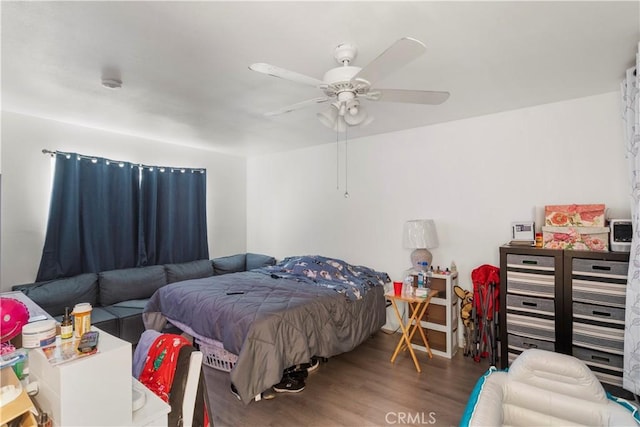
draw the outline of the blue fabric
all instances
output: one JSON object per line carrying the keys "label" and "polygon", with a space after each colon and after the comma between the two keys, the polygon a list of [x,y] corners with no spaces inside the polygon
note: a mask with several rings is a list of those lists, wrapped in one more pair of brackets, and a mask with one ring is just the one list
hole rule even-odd
{"label": "blue fabric", "polygon": [[179,281],[212,276],[214,271],[213,268],[212,261],[208,260],[200,260],[176,264],[165,264],[164,266],[167,278],[167,283],[173,283]]}
{"label": "blue fabric", "polygon": [[65,307],[73,308],[75,304],[82,303],[89,303],[93,306],[97,305],[98,293],[98,276],[94,273],[88,273],[69,278],[46,281],[23,285],[14,285],[11,289],[21,291],[42,308],[54,317],[64,314]]}
{"label": "blue fabric", "polygon": [[157,266],[139,267],[101,272],[98,274],[99,278],[99,297],[100,305],[107,306],[124,301],[148,298],[158,289],[167,284],[167,280],[164,266],[159,265]]}
{"label": "blue fabric", "polygon": [[246,271],[248,271],[259,268],[267,266],[275,265],[277,260],[273,257],[266,255],[250,253],[246,253]]}
{"label": "blue fabric", "polygon": [[132,375],[137,379],[139,379],[141,373],[145,363],[148,350],[151,346],[157,337],[162,333],[151,329],[143,332],[133,354],[132,369]]}
{"label": "blue fabric", "polygon": [[81,274],[144,266],[186,262],[209,258],[206,219],[206,171],[202,170],[143,167],[129,163],[58,152],[56,156],[55,171],[46,237],[36,282],[75,276]]}
{"label": "blue fabric", "polygon": [[207,234],[206,207],[206,172],[202,170],[148,167],[142,169],[140,229],[140,265],[153,265],[179,263],[209,258]]}
{"label": "blue fabric", "polygon": [[137,258],[137,240],[131,237],[138,234],[137,222],[138,208],[138,167],[134,168],[130,163],[111,162],[105,159],[92,159],[72,153],[56,153],[55,171],[47,230],[44,247],[36,281],[41,281],[73,276],[83,273],[96,273],[100,271],[132,267],[136,266]]}
{"label": "blue fabric", "polygon": [[381,286],[390,281],[387,273],[379,272],[364,266],[353,266],[342,260],[320,256],[297,256],[287,258],[274,266],[270,266],[255,270],[276,277],[287,278],[332,289],[347,296],[351,300],[361,299],[370,287]]}
{"label": "blue fabric", "polygon": [[[460,422],[459,426],[462,427],[469,426],[471,419],[474,414],[479,398],[485,383],[489,376],[493,373],[499,371],[493,366],[491,366],[476,383],[471,393],[464,411],[463,416]],[[506,372],[507,370],[502,371]]]}
{"label": "blue fabric", "polygon": [[237,254],[229,256],[214,258],[212,261],[213,266],[215,275],[220,275],[238,272],[246,271],[246,254]]}

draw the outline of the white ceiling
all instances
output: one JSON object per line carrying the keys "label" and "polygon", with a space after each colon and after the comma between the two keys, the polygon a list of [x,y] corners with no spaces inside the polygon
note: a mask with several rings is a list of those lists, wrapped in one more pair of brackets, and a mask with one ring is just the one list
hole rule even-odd
{"label": "white ceiling", "polygon": [[[381,88],[440,90],[452,92],[449,100],[437,106],[375,102],[367,102],[367,108],[376,120],[365,129],[349,129],[350,139],[618,90],[625,69],[632,66],[640,32],[640,2],[555,2],[453,2],[273,2],[269,1],[133,2],[1,2],[2,25],[2,109],[170,142],[246,155],[333,142],[337,135],[317,122],[316,113],[327,107],[325,103],[275,117],[265,117],[262,113],[322,95],[321,90],[250,71],[247,65],[261,61],[320,79],[326,70],[337,66],[332,56],[335,45],[348,42],[358,45],[359,53],[352,65],[365,66],[400,37],[411,36],[427,44],[427,53],[377,84]],[[101,69],[107,65],[121,70],[123,86],[118,92],[100,86]]]}

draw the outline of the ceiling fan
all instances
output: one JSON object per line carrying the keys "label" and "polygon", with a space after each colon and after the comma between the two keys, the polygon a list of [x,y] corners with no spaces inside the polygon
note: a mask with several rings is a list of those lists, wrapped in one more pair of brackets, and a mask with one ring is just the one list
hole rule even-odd
{"label": "ceiling fan", "polygon": [[363,68],[350,65],[357,54],[357,47],[349,43],[340,44],[334,50],[334,59],[341,65],[326,72],[321,80],[265,63],[256,63],[249,66],[251,70],[299,83],[316,87],[324,92],[324,96],[313,98],[266,113],[266,117],[290,112],[319,103],[332,102],[326,110],[316,114],[322,124],[338,132],[344,132],[348,126],[365,126],[373,120],[362,104],[361,100],[437,105],[447,100],[450,92],[397,89],[382,89],[372,87],[376,82],[404,66],[425,52],[427,46],[415,39],[406,37],[398,40],[371,62]]}

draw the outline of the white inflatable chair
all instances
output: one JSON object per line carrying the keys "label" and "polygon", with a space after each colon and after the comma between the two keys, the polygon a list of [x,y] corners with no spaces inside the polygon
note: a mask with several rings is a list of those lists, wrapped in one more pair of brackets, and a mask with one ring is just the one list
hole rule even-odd
{"label": "white inflatable chair", "polygon": [[574,426],[578,425],[597,426],[640,426],[640,415],[637,408],[625,400],[614,397],[606,392],[596,377],[583,362],[572,356],[535,349],[530,349],[525,351],[515,359],[508,371],[501,371],[491,368],[477,383],[470,398],[460,425],[465,426]]}

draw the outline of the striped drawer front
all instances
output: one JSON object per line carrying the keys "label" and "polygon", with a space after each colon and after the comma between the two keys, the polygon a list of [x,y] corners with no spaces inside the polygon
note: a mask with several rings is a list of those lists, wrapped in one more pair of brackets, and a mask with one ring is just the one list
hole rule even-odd
{"label": "striped drawer front", "polygon": [[577,318],[573,320],[572,343],[575,345],[612,353],[622,355],[624,346],[624,329],[615,328],[589,324],[579,322]]}
{"label": "striped drawer front", "polygon": [[601,372],[593,369],[593,371],[598,380],[602,383],[610,384],[615,386],[622,387],[623,385],[623,377],[609,373]]}
{"label": "striped drawer front", "polygon": [[545,315],[550,316],[554,316],[555,312],[555,305],[554,300],[541,298],[529,297],[519,295],[507,294],[506,306],[507,310],[516,310],[522,312]]}
{"label": "striped drawer front", "polygon": [[517,336],[519,335],[508,334],[508,346],[509,352],[513,351],[519,353],[525,350],[534,348],[535,349],[540,349],[550,351],[555,351],[555,344],[550,341],[539,340],[527,337]]}
{"label": "striped drawer front", "polygon": [[554,298],[555,294],[555,275],[549,275],[507,270],[507,292],[515,294]]}
{"label": "striped drawer front", "polygon": [[621,283],[617,283],[582,279],[578,278],[572,278],[572,299],[576,301],[606,305],[614,307],[625,307],[626,289],[626,279]]}
{"label": "striped drawer front", "polygon": [[572,355],[583,361],[591,368],[598,369],[603,369],[613,371],[613,373],[620,373],[622,376],[623,368],[623,356],[610,353],[607,353],[591,349],[573,346],[572,351]]}
{"label": "striped drawer front", "polygon": [[587,259],[573,258],[572,273],[574,275],[588,276],[596,278],[621,279],[626,281],[628,273],[628,262],[618,261],[607,261]]}
{"label": "striped drawer front", "polygon": [[555,262],[554,257],[529,255],[507,254],[507,268],[515,268],[542,271],[554,271]]}
{"label": "striped drawer front", "polygon": [[521,315],[507,312],[506,316],[507,330],[508,333],[542,340],[553,341],[555,342],[555,325],[554,320],[539,318],[531,316]]}
{"label": "striped drawer front", "polygon": [[624,308],[620,308],[574,302],[573,305],[573,315],[574,319],[594,321],[603,323],[603,326],[608,326],[605,324],[620,325],[624,326],[625,320],[625,312]]}

